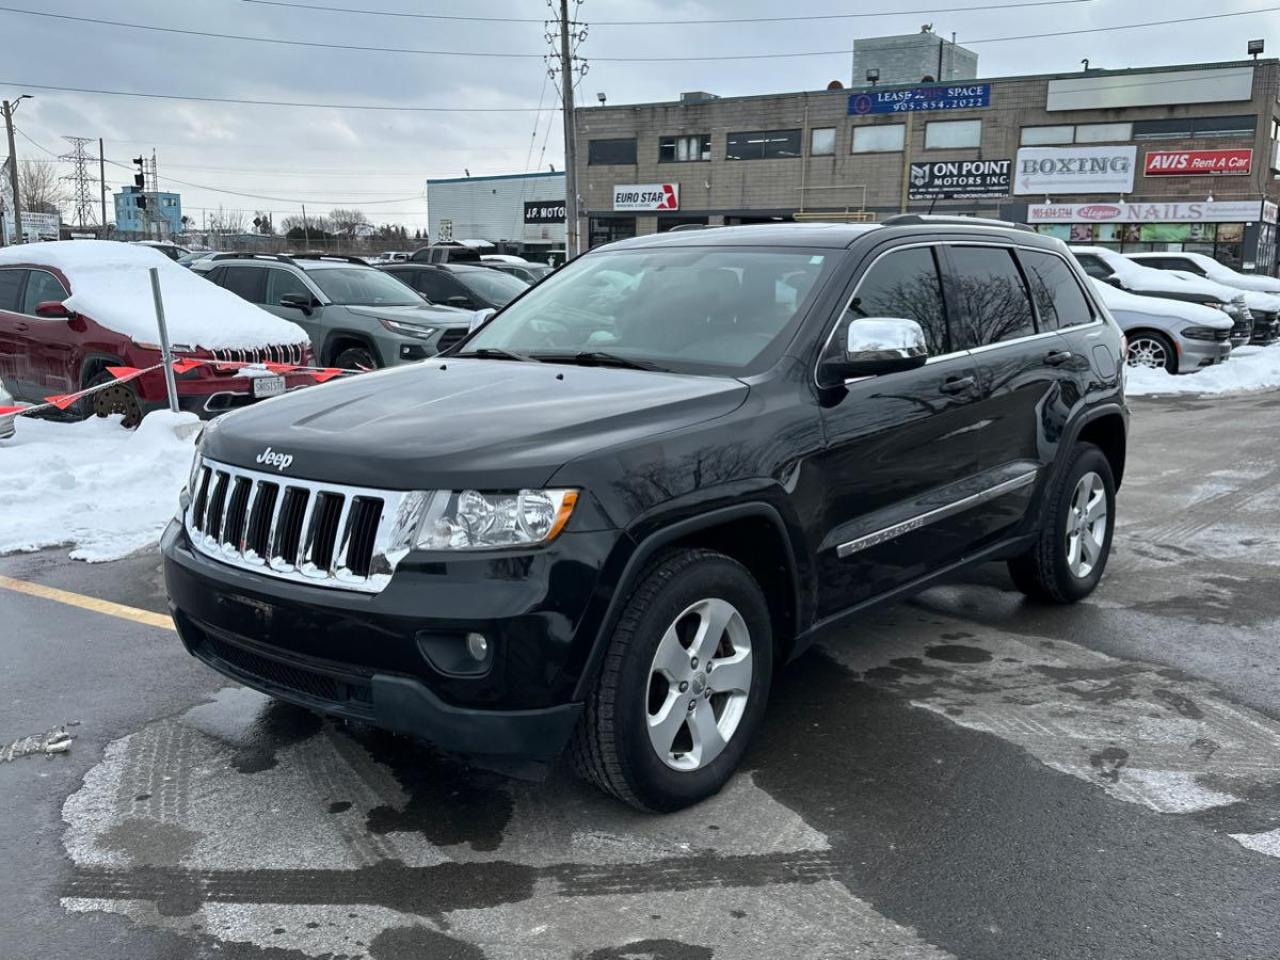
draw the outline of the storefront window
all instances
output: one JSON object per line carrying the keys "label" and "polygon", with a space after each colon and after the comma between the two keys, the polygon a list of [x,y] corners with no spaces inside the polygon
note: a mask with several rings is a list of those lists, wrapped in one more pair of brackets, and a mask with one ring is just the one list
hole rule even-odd
{"label": "storefront window", "polygon": [[[1244,224],[1184,223],[1075,224],[1038,224],[1036,232],[1058,238],[1075,245],[1096,245],[1124,253],[1145,252],[1195,252],[1205,254],[1234,269],[1240,269],[1243,257]],[[1269,272],[1275,256],[1275,228],[1271,225],[1263,225],[1267,228],[1259,238],[1257,260],[1259,272]]]}
{"label": "storefront window", "polygon": [[636,217],[590,217],[589,222],[589,246],[594,247],[617,240],[630,238],[636,236]]}

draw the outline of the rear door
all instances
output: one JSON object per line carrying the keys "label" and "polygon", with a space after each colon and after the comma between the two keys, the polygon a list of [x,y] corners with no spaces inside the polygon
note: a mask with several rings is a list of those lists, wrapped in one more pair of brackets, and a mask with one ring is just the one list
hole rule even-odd
{"label": "rear door", "polygon": [[963,516],[954,509],[966,498],[979,464],[972,432],[978,396],[976,371],[968,351],[954,347],[948,328],[948,308],[941,283],[936,247],[910,244],[880,252],[856,285],[841,315],[833,322],[824,350],[837,350],[851,324],[872,316],[915,319],[924,331],[930,359],[919,369],[851,380],[841,389],[826,389],[821,414],[826,444],[814,461],[822,491],[818,554],[820,618],[828,617],[948,565],[962,557],[967,546]]}
{"label": "rear door", "polygon": [[259,266],[237,265],[229,265],[222,268],[222,273],[217,282],[226,289],[236,294],[251,303],[261,306],[266,305],[266,291],[267,269]]}
{"label": "rear door", "polygon": [[968,430],[968,443],[977,463],[974,487],[981,501],[965,512],[961,521],[970,551],[976,551],[1009,533],[1026,515],[1036,483],[1053,454],[1052,424],[1060,404],[1060,368],[1072,358],[1056,333],[1039,327],[1027,282],[1012,245],[950,243],[945,249],[947,283],[956,317],[952,329],[955,346],[969,350],[979,384]]}

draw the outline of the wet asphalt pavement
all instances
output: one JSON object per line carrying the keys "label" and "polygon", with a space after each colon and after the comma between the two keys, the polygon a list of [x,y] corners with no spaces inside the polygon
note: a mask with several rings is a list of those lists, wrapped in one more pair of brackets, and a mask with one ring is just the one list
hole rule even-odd
{"label": "wet asphalt pavement", "polygon": [[[615,804],[560,770],[538,785],[471,770],[407,739],[333,723],[230,684],[185,655],[172,632],[0,589],[0,959],[217,957],[292,960],[307,958],[805,958],[1053,960],[1280,957],[1280,398],[1231,400],[1137,402],[1112,564],[1100,590],[1083,605],[1063,609],[1025,603],[997,565],[869,616],[859,630],[804,657],[777,677],[767,721],[740,774],[718,798],[678,815],[648,818]],[[153,556],[88,567],[52,551],[0,559],[1,574],[160,612],[164,596]],[[7,758],[6,746],[75,721],[68,753]]]}

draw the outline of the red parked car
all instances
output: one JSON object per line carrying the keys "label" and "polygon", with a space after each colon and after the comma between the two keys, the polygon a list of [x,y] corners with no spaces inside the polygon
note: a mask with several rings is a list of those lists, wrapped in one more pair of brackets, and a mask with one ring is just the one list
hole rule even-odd
{"label": "red parked car", "polygon": [[[270,363],[310,365],[312,347],[299,326],[273,315],[212,284],[151,249],[112,241],[62,241],[0,248],[0,381],[13,399],[33,403],[114,380],[106,368],[114,366],[145,368],[162,363],[148,268],[158,267],[170,341],[176,359],[206,359],[246,365]],[[180,407],[206,417],[315,382],[309,374],[257,369],[247,376],[239,366],[219,368],[202,364],[176,376]],[[126,427],[135,424],[148,412],[168,404],[162,368],[88,396],[66,410],[71,417],[122,413]]]}

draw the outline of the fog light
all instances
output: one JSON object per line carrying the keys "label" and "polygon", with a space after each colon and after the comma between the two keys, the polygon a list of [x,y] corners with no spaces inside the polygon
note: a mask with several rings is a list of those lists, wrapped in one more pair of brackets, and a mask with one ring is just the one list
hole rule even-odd
{"label": "fog light", "polygon": [[471,657],[478,662],[484,662],[488,655],[489,647],[487,639],[484,635],[473,632],[466,635],[466,648]]}

